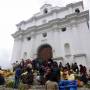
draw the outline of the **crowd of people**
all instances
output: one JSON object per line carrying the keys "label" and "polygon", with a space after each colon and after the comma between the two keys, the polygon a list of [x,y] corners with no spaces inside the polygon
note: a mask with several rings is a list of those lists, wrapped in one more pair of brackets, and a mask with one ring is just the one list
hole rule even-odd
{"label": "crowd of people", "polygon": [[50,59],[47,61],[42,60],[38,58],[34,60],[32,60],[32,61],[28,59],[29,60],[24,60],[22,58],[22,60],[19,64],[17,60],[15,64],[14,62],[13,69],[14,72],[15,70],[15,83],[14,88],[18,88],[19,83],[21,82],[28,85],[29,86],[34,84],[35,86],[35,84],[46,85],[44,86],[48,89],[45,90],[53,90],[52,88],[57,88],[55,89],[54,90],[58,90],[58,81],[63,80],[75,80],[77,76],[79,76],[78,80],[82,81],[85,84],[87,84],[90,79],[90,74],[87,74],[87,68],[85,66],[81,65],[78,66],[77,63],[72,63],[72,65],[71,65],[68,63],[67,62],[64,66],[60,61],[59,66],[57,62],[52,60],[53,59]]}

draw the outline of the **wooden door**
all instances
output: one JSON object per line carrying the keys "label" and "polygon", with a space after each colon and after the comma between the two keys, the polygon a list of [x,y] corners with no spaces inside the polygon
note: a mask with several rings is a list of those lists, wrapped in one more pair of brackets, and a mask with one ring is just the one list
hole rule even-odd
{"label": "wooden door", "polygon": [[47,60],[52,58],[53,54],[52,53],[52,49],[50,45],[43,45],[39,47],[38,52],[38,57],[44,59],[42,60]]}

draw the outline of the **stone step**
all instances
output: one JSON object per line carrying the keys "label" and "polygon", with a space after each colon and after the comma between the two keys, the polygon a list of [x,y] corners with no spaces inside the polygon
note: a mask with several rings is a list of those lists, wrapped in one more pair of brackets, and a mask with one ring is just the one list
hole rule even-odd
{"label": "stone step", "polygon": [[[44,85],[32,85],[30,89],[28,89],[28,90],[45,90],[45,86]],[[6,88],[4,86],[0,86],[0,90],[18,90],[18,89]],[[90,90],[90,88],[85,88],[85,87],[78,88],[78,90]],[[26,90],[27,90],[27,89]]]}
{"label": "stone step", "polygon": [[32,88],[28,90],[45,90],[45,86],[43,85],[34,85],[31,87]]}

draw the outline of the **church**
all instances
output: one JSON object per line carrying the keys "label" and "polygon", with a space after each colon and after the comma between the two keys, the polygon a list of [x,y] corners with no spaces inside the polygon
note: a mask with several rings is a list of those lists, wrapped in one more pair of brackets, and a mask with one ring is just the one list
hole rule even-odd
{"label": "church", "polygon": [[29,19],[26,21],[22,21],[16,25],[17,27],[17,31],[13,34],[12,35],[14,39],[14,43],[11,62],[13,63],[17,61],[21,61],[21,59],[29,59],[33,60],[34,59],[38,56],[42,57],[44,59],[52,58],[54,60],[58,62],[63,62],[61,63],[66,64],[68,61],[71,65],[71,63],[77,62],[78,65],[83,64],[81,65],[89,66],[90,64],[90,40],[89,42],[90,37],[89,20],[89,10],[84,10],[83,1],[79,1],[81,2],[71,3],[69,4],[64,7],[60,7],[58,6],[54,7],[50,4],[45,4],[40,8],[40,12],[39,12],[34,15]]}

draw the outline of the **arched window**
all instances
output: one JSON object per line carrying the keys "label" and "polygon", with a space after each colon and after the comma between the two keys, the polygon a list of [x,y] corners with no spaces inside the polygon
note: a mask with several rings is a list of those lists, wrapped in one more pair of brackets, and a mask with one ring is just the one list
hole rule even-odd
{"label": "arched window", "polygon": [[45,14],[49,13],[48,12],[47,8],[45,8],[44,11]]}
{"label": "arched window", "polygon": [[66,27],[64,27],[62,28],[61,29],[62,32],[66,31]]}
{"label": "arched window", "polygon": [[31,37],[27,37],[27,40],[30,41],[31,39]]}
{"label": "arched window", "polygon": [[69,43],[65,43],[64,46],[65,51],[65,55],[70,55],[71,54],[70,47]]}
{"label": "arched window", "polygon": [[80,13],[80,12],[79,8],[76,8],[75,11],[76,13]]}
{"label": "arched window", "polygon": [[43,37],[47,37],[47,33],[43,33],[43,35],[42,33]]}

